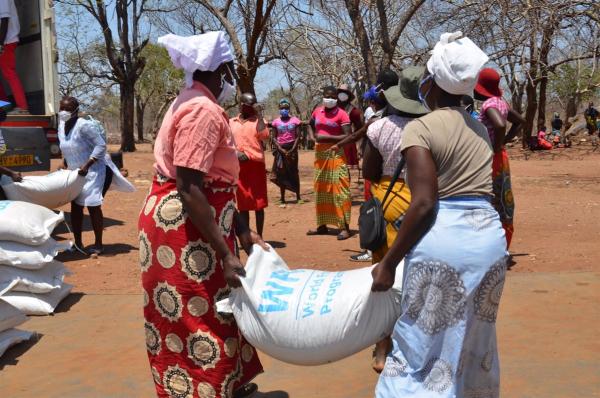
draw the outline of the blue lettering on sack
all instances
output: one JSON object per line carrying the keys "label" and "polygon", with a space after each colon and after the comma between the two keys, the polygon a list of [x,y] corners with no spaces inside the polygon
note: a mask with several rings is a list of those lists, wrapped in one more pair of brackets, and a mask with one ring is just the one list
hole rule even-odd
{"label": "blue lettering on sack", "polygon": [[341,282],[344,272],[338,272],[334,277],[329,285],[326,295],[325,303],[322,306],[320,310],[320,315],[324,315],[330,313],[331,309],[330,305],[332,302],[338,287],[341,286]]}
{"label": "blue lettering on sack", "polygon": [[320,272],[312,279],[308,285],[308,298],[306,302],[302,306],[302,318],[307,318],[314,314],[314,308],[316,305],[316,301],[319,296],[319,291],[325,280],[328,275],[328,272]]}
{"label": "blue lettering on sack", "polygon": [[11,201],[6,200],[4,201],[0,201],[0,212],[3,211],[9,207],[11,203]]}
{"label": "blue lettering on sack", "polygon": [[301,279],[293,277],[293,274],[304,271],[289,271],[279,270],[272,273],[269,280],[265,285],[271,289],[264,290],[261,294],[261,300],[267,304],[260,304],[258,308],[258,312],[264,313],[286,311],[289,305],[287,299],[293,292],[295,288],[284,285],[285,282],[290,283],[298,282]]}

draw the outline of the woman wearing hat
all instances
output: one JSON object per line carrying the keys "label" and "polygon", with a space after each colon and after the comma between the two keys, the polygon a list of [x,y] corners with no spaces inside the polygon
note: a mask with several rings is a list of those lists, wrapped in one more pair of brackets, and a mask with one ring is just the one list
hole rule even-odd
{"label": "woman wearing hat", "polygon": [[375,392],[377,398],[412,396],[444,398],[483,396],[497,398],[499,394],[499,367],[496,340],[495,323],[505,275],[507,254],[504,235],[498,215],[488,200],[492,194],[491,171],[493,152],[491,143],[485,127],[469,115],[461,105],[461,96],[472,92],[480,70],[489,58],[471,41],[457,32],[443,34],[433,50],[419,89],[420,102],[432,112],[407,124],[402,135],[401,150],[407,165],[406,174],[411,193],[411,203],[398,230],[394,243],[373,271],[372,291],[384,291],[393,287],[397,265],[404,259],[402,314],[394,327],[392,352],[387,358]]}
{"label": "woman wearing hat", "polygon": [[[351,133],[360,129],[364,124],[363,117],[359,109],[356,108],[352,103],[355,97],[351,90],[349,88],[347,84],[342,84],[337,90],[338,106],[344,110],[349,116],[351,123]],[[355,143],[351,142],[343,146],[346,159],[347,165],[351,167],[358,166],[359,162],[357,148]]]}
{"label": "woman wearing hat", "polygon": [[280,206],[285,206],[285,193],[286,189],[296,194],[297,204],[303,203],[300,193],[300,185],[298,165],[298,149],[301,138],[300,129],[302,122],[296,117],[290,116],[290,102],[286,99],[282,99],[279,103],[279,109],[280,117],[274,120],[271,124],[273,132],[272,135],[272,140],[274,159],[271,181],[280,187]]}
{"label": "woman wearing hat", "polygon": [[[400,74],[399,84],[389,88],[383,93],[387,102],[387,116],[372,123],[368,128],[366,144],[363,154],[363,174],[365,179],[371,182],[370,190],[372,195],[382,201],[392,181],[393,176],[402,157],[401,148],[402,138],[404,129],[409,122],[429,112],[419,101],[418,92],[419,83],[424,71],[424,67],[411,66],[404,69]],[[382,259],[395,240],[399,226],[409,206],[411,198],[410,192],[402,175],[394,184],[392,189],[384,204],[384,216],[386,224],[386,232],[387,242],[377,250],[372,253],[372,261],[375,265]],[[391,341],[388,337],[377,344],[373,366],[374,370],[379,372],[383,370],[387,353],[391,348]]]}
{"label": "woman wearing hat", "polygon": [[232,317],[216,312],[216,303],[227,297],[231,289],[241,285],[239,277],[244,275],[244,269],[236,253],[236,235],[245,251],[249,252],[253,243],[265,244],[259,236],[250,232],[236,211],[235,193],[239,172],[239,164],[228,117],[219,104],[229,101],[236,94],[233,60],[224,32],[209,32],[201,35],[186,37],[166,34],[157,41],[167,49],[175,66],[184,69],[186,85],[167,111],[156,139],[154,154],[156,175],[140,214],[139,225],[140,257],[144,303],[146,347],[158,397],[243,397],[251,395],[258,388],[250,381],[263,370],[254,348],[245,341]]}
{"label": "woman wearing hat", "polygon": [[[504,144],[514,138],[525,121],[518,113],[514,112],[502,97],[502,91],[500,87],[500,76],[493,68],[484,68],[481,72],[474,90],[476,99],[484,101],[482,105],[479,119],[486,127],[494,148],[494,158],[492,168],[492,174],[494,195],[493,200],[494,207],[498,212],[506,235],[507,249],[510,245],[514,231],[513,221],[515,205],[511,185],[510,171],[508,155]],[[512,123],[511,129],[506,135],[507,121]]]}

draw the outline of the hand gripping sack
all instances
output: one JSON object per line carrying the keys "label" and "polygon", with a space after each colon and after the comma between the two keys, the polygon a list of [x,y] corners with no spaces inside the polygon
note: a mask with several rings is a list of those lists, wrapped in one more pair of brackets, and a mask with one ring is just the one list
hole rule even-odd
{"label": "hand gripping sack", "polygon": [[44,244],[49,238],[55,227],[60,223],[64,221],[64,216],[62,212],[56,213],[44,207],[29,203],[16,201],[0,201],[0,241],[8,241],[20,243],[36,246]]}
{"label": "hand gripping sack", "polygon": [[232,311],[243,336],[259,350],[284,362],[301,365],[317,365],[339,360],[365,349],[391,333],[394,325],[401,312],[401,300],[402,264],[398,265],[395,287],[386,292],[372,293],[370,289],[372,284],[371,267],[347,271],[330,272],[307,269],[290,270],[273,249],[268,252],[255,245],[246,265],[247,277],[241,278],[242,288],[233,290],[228,300],[218,303],[218,310],[222,312]]}
{"label": "hand gripping sack", "polygon": [[22,182],[14,182],[6,176],[3,176],[0,184],[5,192],[6,196],[9,200],[26,202],[35,204],[52,209],[60,207],[74,200],[81,192],[86,181],[85,177],[78,174],[78,170],[60,170],[44,176],[24,176]]}

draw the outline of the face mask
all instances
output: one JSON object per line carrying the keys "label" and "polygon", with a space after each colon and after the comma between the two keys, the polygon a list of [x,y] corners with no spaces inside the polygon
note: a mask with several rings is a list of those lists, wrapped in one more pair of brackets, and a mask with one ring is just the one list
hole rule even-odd
{"label": "face mask", "polygon": [[349,100],[349,95],[347,93],[343,93],[343,92],[338,94],[338,98],[341,102],[345,102]]}
{"label": "face mask", "polygon": [[337,104],[337,100],[333,98],[323,98],[323,104],[325,108],[329,109],[334,108]]}
{"label": "face mask", "polygon": [[289,110],[287,109],[281,109],[279,112],[281,117],[284,118],[288,118],[289,116]]}
{"label": "face mask", "polygon": [[421,87],[426,83],[433,78],[433,75],[429,75],[424,79],[420,82],[418,89],[418,96],[421,103],[428,111],[432,111],[431,110],[426,101],[426,99],[431,89],[431,85],[425,94],[423,96],[421,93]]}
{"label": "face mask", "polygon": [[60,122],[65,122],[71,119],[72,118],[74,113],[77,112],[77,108],[75,111],[71,112],[63,110],[64,111],[59,111],[58,116]]}
{"label": "face mask", "polygon": [[[217,103],[223,104],[228,102],[233,99],[236,93],[235,79],[232,79],[234,83],[232,84],[228,82],[225,78],[225,73],[221,77],[221,91],[217,99]],[[231,77],[231,72],[229,72],[229,73]]]}

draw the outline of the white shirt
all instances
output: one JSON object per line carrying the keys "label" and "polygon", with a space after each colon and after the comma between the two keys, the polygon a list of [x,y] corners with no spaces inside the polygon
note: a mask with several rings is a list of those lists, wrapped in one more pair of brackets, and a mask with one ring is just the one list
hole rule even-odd
{"label": "white shirt", "polygon": [[19,41],[19,35],[20,29],[19,20],[16,7],[15,6],[14,0],[0,0],[0,19],[5,18],[9,18],[8,26],[5,40],[4,44],[9,44],[14,43]]}
{"label": "white shirt", "polygon": [[375,112],[371,106],[370,106],[365,110],[364,115],[364,120],[367,121],[373,116]]}

